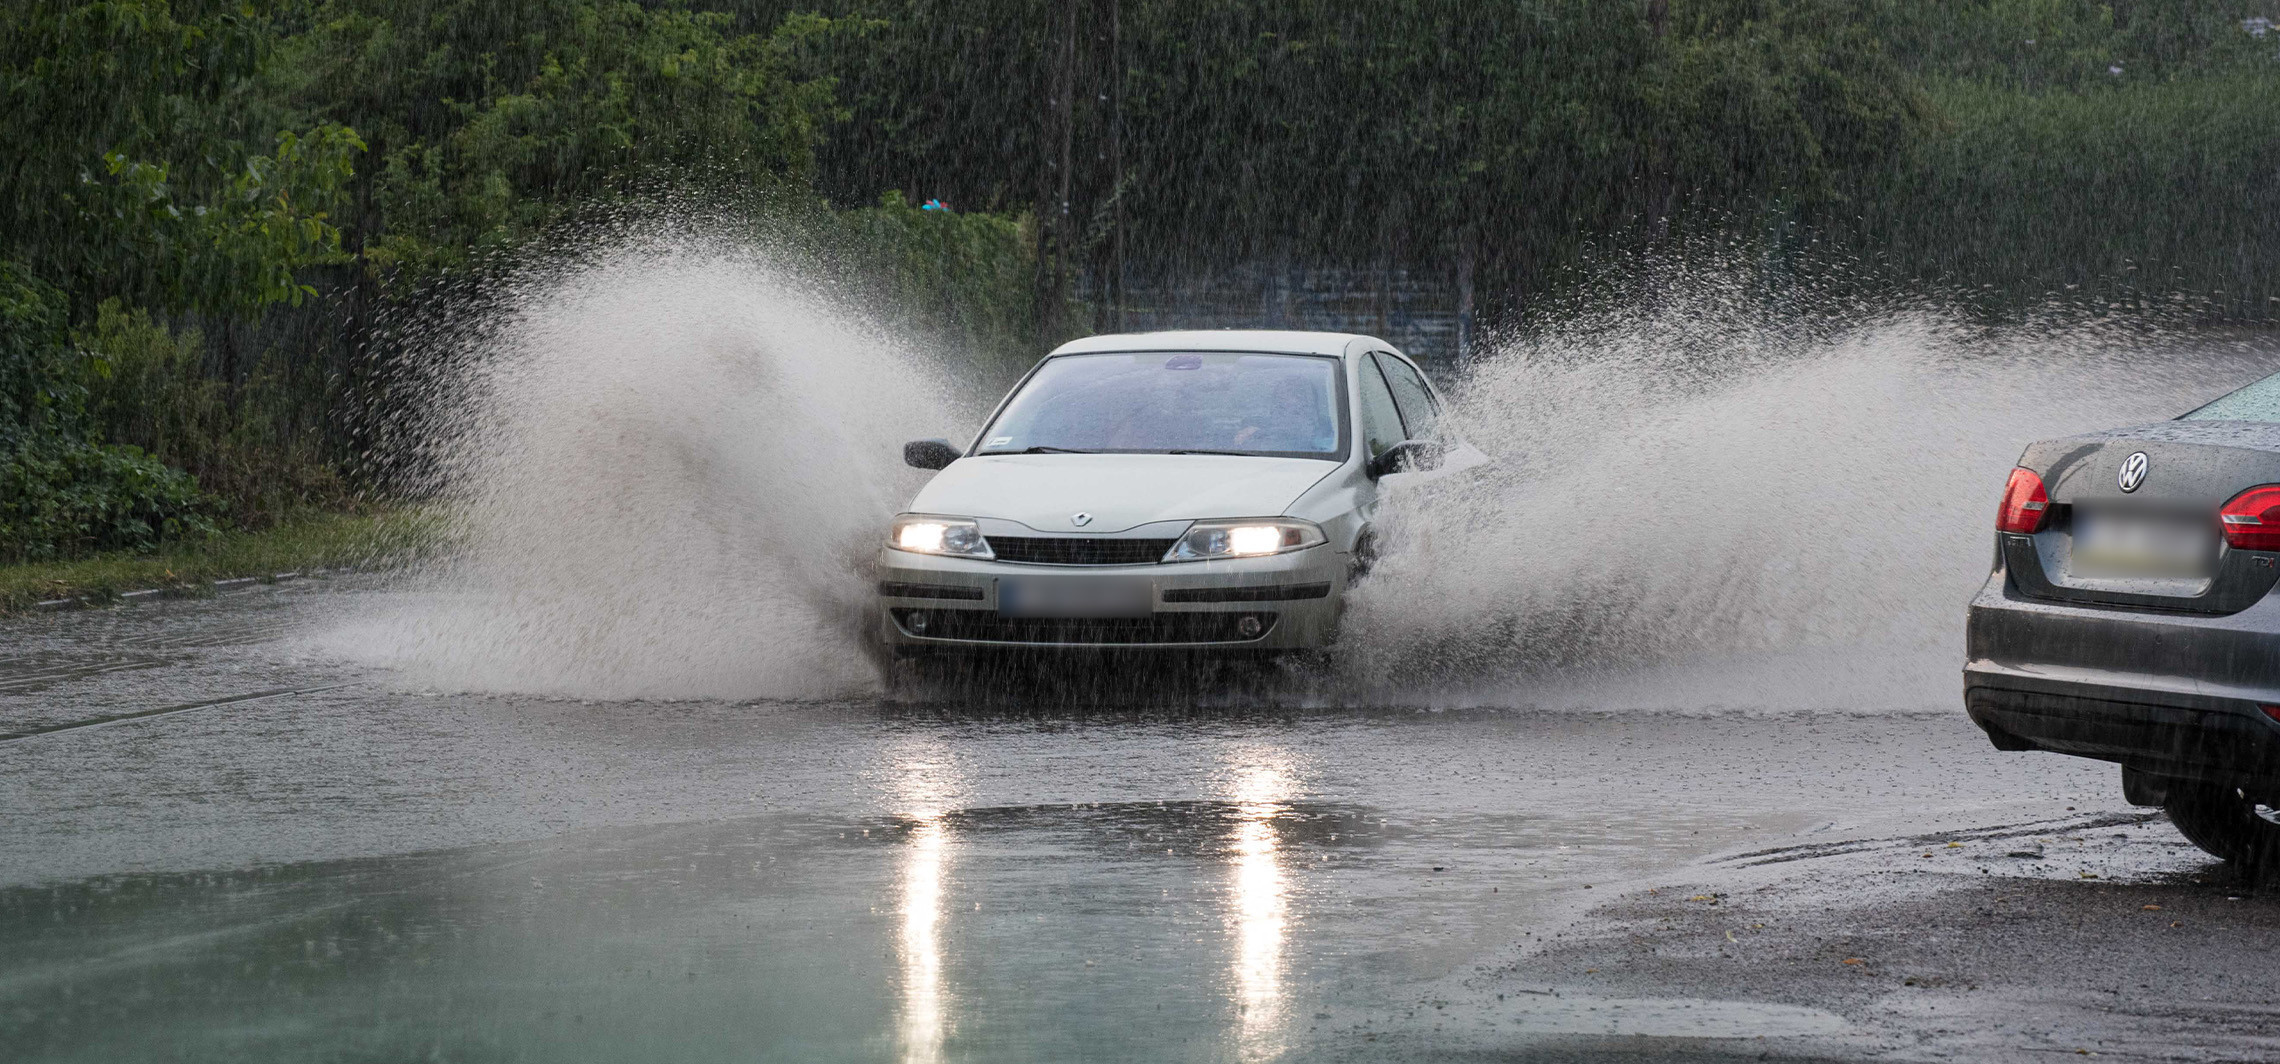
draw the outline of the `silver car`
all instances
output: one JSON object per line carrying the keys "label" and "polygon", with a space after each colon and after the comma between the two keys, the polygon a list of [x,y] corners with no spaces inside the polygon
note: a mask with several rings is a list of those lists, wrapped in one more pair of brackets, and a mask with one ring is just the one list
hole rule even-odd
{"label": "silver car", "polygon": [[962,450],[939,438],[905,445],[908,464],[939,471],[887,530],[877,584],[883,638],[901,654],[993,648],[1105,648],[1286,651],[1322,647],[1334,637],[1344,592],[1373,557],[1373,519],[1384,492],[1479,465],[1484,456],[1445,431],[1440,397],[1417,366],[1386,342],[1365,336],[1306,332],[1200,331],[1098,336],[1063,344],[1035,366],[994,411],[972,446]]}

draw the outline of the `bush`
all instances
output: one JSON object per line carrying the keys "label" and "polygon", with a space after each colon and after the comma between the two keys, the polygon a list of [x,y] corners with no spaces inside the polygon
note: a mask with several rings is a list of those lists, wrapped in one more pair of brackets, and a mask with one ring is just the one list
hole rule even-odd
{"label": "bush", "polygon": [[897,309],[907,320],[897,324],[948,334],[972,351],[994,353],[1025,349],[1035,341],[1032,287],[1034,262],[1029,241],[1018,218],[1000,214],[926,210],[909,203],[899,190],[884,192],[878,206],[837,212],[836,220],[857,273],[879,289],[880,305]]}
{"label": "bush", "polygon": [[209,515],[213,505],[187,473],[169,467],[130,445],[100,445],[65,439],[50,439],[19,446],[0,458],[0,561],[15,562],[66,558],[99,551],[153,549],[163,541],[214,535],[217,530]]}
{"label": "bush", "polygon": [[1858,198],[1861,231],[1852,242],[1916,273],[1982,292],[1985,297],[2029,306],[2062,292],[2122,304],[2186,294],[2205,300],[2205,311],[2219,317],[2268,318],[2280,298],[2280,196],[2280,140],[2270,135],[2271,117],[2280,106],[2280,77],[2261,69],[2146,84],[2095,85],[2083,90],[2030,91],[1965,81],[1935,82],[1931,93],[1945,124],[1911,149],[1905,164],[1882,176],[1880,189]]}
{"label": "bush", "polygon": [[88,414],[89,382],[105,380],[109,365],[82,355],[68,342],[63,296],[19,265],[0,259],[0,561],[46,560],[105,550],[150,549],[165,540],[213,534],[212,503],[193,478],[134,446],[96,444]]}
{"label": "bush", "polygon": [[0,258],[0,449],[11,447],[34,436],[63,429],[77,413],[81,398],[76,388],[77,375],[68,367],[69,349],[65,342],[65,306],[62,294],[16,263]]}
{"label": "bush", "polygon": [[138,447],[157,460],[188,471],[204,491],[216,498],[233,524],[260,527],[303,507],[338,503],[345,492],[323,451],[322,409],[331,398],[326,381],[294,380],[291,362],[273,349],[232,396],[230,388],[204,371],[206,344],[198,330],[173,331],[144,311],[109,300],[99,306],[94,325],[73,337],[84,354],[86,404],[91,427],[97,438]]}

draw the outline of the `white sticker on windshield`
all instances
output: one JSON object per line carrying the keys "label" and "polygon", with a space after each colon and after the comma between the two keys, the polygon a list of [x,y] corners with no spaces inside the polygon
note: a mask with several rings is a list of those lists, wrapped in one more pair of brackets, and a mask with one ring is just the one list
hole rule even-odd
{"label": "white sticker on windshield", "polygon": [[1008,445],[1012,443],[1014,437],[1008,436],[1001,436],[990,439],[988,446],[995,447]]}

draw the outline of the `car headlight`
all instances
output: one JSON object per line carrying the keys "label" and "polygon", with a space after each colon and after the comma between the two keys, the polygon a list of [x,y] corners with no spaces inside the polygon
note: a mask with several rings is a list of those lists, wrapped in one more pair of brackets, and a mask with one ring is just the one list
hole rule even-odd
{"label": "car headlight", "polygon": [[894,519],[889,531],[888,544],[890,548],[919,553],[991,559],[995,555],[973,519],[924,515],[901,515]]}
{"label": "car headlight", "polygon": [[1266,556],[1303,549],[1324,543],[1327,538],[1318,526],[1310,522],[1285,518],[1200,521],[1193,524],[1166,555],[1164,561],[1171,562]]}

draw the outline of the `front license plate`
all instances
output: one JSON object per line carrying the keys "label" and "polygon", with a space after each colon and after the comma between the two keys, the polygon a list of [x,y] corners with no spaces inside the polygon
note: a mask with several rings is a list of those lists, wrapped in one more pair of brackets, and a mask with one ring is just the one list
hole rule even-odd
{"label": "front license plate", "polygon": [[997,587],[998,613],[1006,617],[1047,618],[1125,618],[1149,616],[1153,610],[1153,584],[1145,579],[1107,578],[999,579]]}
{"label": "front license plate", "polygon": [[2213,571],[2217,550],[2215,523],[2206,516],[2085,509],[2077,506],[2073,516],[2071,570],[2089,576],[2165,578],[2204,578]]}

